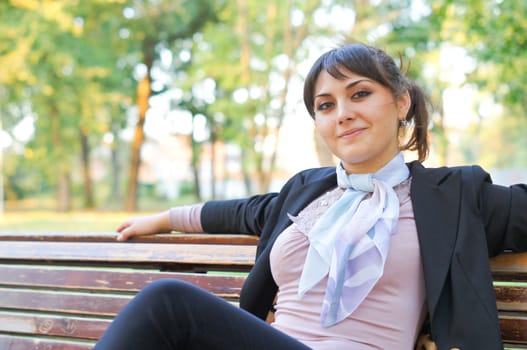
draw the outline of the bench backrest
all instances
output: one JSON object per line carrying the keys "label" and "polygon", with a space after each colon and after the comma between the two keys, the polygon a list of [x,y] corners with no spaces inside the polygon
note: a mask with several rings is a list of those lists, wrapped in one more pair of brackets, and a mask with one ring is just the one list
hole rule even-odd
{"label": "bench backrest", "polygon": [[[236,303],[246,274],[253,264],[257,238],[243,235],[173,234],[158,235],[138,238],[126,243],[116,242],[114,233],[0,233],[0,349],[56,349],[83,350],[90,349],[122,307],[145,285],[160,278],[179,278],[195,284],[219,296]],[[509,348],[527,346],[527,253],[521,254],[504,254],[491,261],[503,338]]]}

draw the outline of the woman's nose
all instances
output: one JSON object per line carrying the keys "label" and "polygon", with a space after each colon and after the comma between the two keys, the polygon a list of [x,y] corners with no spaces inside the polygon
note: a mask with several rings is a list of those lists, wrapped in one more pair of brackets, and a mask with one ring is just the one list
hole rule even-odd
{"label": "woman's nose", "polygon": [[350,102],[348,101],[340,101],[338,104],[337,113],[338,113],[337,117],[338,123],[341,123],[354,119],[354,111],[352,106]]}

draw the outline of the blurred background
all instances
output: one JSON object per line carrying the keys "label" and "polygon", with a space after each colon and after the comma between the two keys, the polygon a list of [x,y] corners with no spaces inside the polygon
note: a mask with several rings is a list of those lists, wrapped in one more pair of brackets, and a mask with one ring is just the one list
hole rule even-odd
{"label": "blurred background", "polygon": [[173,205],[244,196],[278,190],[289,176],[305,168],[335,163],[313,132],[313,124],[302,103],[302,81],[312,63],[321,53],[345,41],[358,40],[380,47],[401,61],[403,69],[426,90],[432,101],[431,154],[425,165],[432,166],[478,163],[487,169],[497,183],[507,184],[527,181],[527,1],[499,0],[347,0],[2,0],[0,10],[0,230],[111,231],[124,217],[166,209]]}

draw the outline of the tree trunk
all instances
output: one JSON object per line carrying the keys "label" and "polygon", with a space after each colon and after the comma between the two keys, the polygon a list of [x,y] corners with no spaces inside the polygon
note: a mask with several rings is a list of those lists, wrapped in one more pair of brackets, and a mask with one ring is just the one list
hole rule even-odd
{"label": "tree trunk", "polygon": [[216,152],[217,132],[213,121],[211,121],[210,140],[211,153],[210,166],[210,171],[211,199],[217,199],[216,178]]}
{"label": "tree trunk", "polygon": [[199,168],[196,163],[192,163],[191,167],[192,167],[193,176],[194,184],[194,194],[197,201],[197,202],[201,202],[202,201],[201,190],[199,172]]}
{"label": "tree trunk", "polygon": [[150,93],[150,79],[149,75],[150,69],[148,69],[148,72],[142,80],[138,83],[137,92],[138,118],[135,128],[134,135],[131,146],[131,156],[129,174],[129,179],[125,206],[125,210],[130,211],[137,211],[137,205],[138,183],[138,177],[141,160],[141,148],[144,141],[144,126]]}
{"label": "tree trunk", "polygon": [[57,201],[58,205],[57,210],[60,212],[69,212],[71,209],[71,195],[70,186],[71,178],[69,170],[64,168],[60,170],[58,182]]}
{"label": "tree trunk", "polygon": [[52,141],[52,146],[54,150],[57,164],[50,164],[58,168],[57,189],[56,195],[57,203],[57,211],[62,212],[66,212],[71,210],[70,174],[68,160],[70,158],[59,153],[64,149],[63,147],[63,143],[61,131],[60,115],[57,106],[52,105],[50,110]]}
{"label": "tree trunk", "polygon": [[[236,31],[239,42],[240,50],[240,63],[241,70],[240,83],[240,87],[247,88],[249,87],[251,80],[251,74],[250,61],[251,55],[249,22],[248,24],[249,12],[247,0],[237,0],[238,16],[236,26]],[[245,189],[247,195],[252,194],[252,182],[250,174],[250,167],[247,160],[251,157],[256,160],[259,154],[257,153],[249,151],[246,147],[254,147],[251,143],[254,139],[256,135],[256,129],[252,120],[252,116],[249,112],[247,116],[248,130],[245,131],[249,137],[245,140],[246,144],[242,144],[241,160]],[[248,109],[252,112],[252,108]],[[258,165],[258,161],[254,162]],[[257,169],[255,173],[259,173]]]}
{"label": "tree trunk", "polygon": [[200,147],[198,143],[194,140],[193,131],[189,136],[189,141],[191,148],[192,152],[191,159],[191,165],[193,174],[194,188],[194,194],[197,201],[200,202],[202,201],[202,196],[201,191],[199,171],[200,155]]}
{"label": "tree trunk", "polygon": [[[269,191],[270,185],[273,178],[278,152],[278,148],[280,140],[280,130],[283,124],[285,115],[284,111],[286,106],[290,85],[297,62],[296,53],[308,34],[309,21],[305,22],[301,27],[293,27],[290,21],[286,21],[282,27],[283,47],[282,52],[289,58],[289,64],[283,74],[285,86],[279,97],[280,105],[277,109],[278,113],[277,117],[277,125],[272,129],[268,128],[264,130],[263,139],[265,139],[271,132],[275,139],[274,147],[269,157],[262,157],[260,161],[267,162],[267,168],[264,164],[256,165],[260,168],[258,183],[259,192],[264,192]],[[305,17],[310,18],[321,2],[317,0],[311,0],[308,5],[305,12]],[[268,15],[270,23],[274,20],[277,10],[276,4],[269,4],[268,9]],[[273,32],[266,33],[267,38],[266,43],[270,46],[267,48],[271,53],[274,43],[272,42]],[[280,2],[279,6],[287,6],[287,13],[290,13],[294,5],[294,1],[290,0],[286,2]]]}
{"label": "tree trunk", "polygon": [[[109,203],[114,204],[120,203],[122,198],[121,187],[121,168],[119,160],[119,143],[118,138],[114,137],[110,145],[111,159],[111,167],[112,171],[111,178],[111,187],[109,197]],[[112,134],[116,136],[119,132],[119,126],[115,123],[112,127]]]}
{"label": "tree trunk", "polygon": [[111,147],[111,159],[112,175],[110,195],[110,202],[116,202],[121,196],[121,192],[120,183],[121,185],[120,176],[120,172],[119,159],[118,154],[117,147]]}
{"label": "tree trunk", "polygon": [[155,54],[154,49],[155,42],[148,38],[143,41],[142,51],[146,68],[145,77],[138,83],[137,90],[138,119],[135,127],[134,136],[131,147],[131,157],[129,173],[129,179],[125,205],[125,210],[130,211],[137,211],[138,179],[139,169],[141,161],[140,156],[141,147],[144,141],[144,125],[149,104],[149,100],[151,93],[151,81],[150,76]]}
{"label": "tree trunk", "polygon": [[438,164],[442,165],[446,165],[448,160],[448,155],[449,151],[448,149],[449,141],[447,135],[447,131],[444,125],[444,115],[443,102],[442,100],[436,105],[437,113],[435,116],[433,127],[434,134],[436,141],[435,145],[437,150]]}
{"label": "tree trunk", "polygon": [[244,186],[246,195],[252,195],[253,193],[253,188],[252,184],[253,182],[250,174],[247,169],[249,169],[248,165],[247,164],[248,152],[243,148],[242,147],[241,153],[242,173]]}
{"label": "tree trunk", "polygon": [[82,171],[84,183],[84,208],[91,209],[95,207],[95,204],[93,192],[93,188],[91,178],[90,150],[90,147],[88,141],[88,136],[81,126],[79,131],[80,137],[81,147],[81,151]]}

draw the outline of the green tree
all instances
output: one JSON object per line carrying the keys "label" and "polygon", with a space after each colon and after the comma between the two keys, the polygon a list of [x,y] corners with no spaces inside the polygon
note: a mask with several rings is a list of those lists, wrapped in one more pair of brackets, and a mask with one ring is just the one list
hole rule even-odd
{"label": "green tree", "polygon": [[[192,67],[186,88],[209,79],[214,82],[215,90],[214,101],[208,109],[207,121],[211,137],[239,147],[243,179],[247,193],[267,191],[275,168],[280,129],[290,106],[289,96],[291,87],[301,85],[298,67],[309,55],[312,46],[307,41],[313,34],[324,32],[328,35],[338,33],[336,29],[320,27],[315,21],[315,12],[320,11],[328,11],[333,6],[317,0],[291,0],[284,2],[275,0],[264,2],[244,0],[230,0],[218,15],[220,23],[207,27],[202,36],[194,37],[192,52]],[[214,174],[211,181],[216,181]],[[218,165],[210,167],[215,169]]]}
{"label": "green tree", "polygon": [[[37,133],[30,144],[32,150],[29,154],[35,156],[35,163],[48,174],[47,178],[57,187],[58,209],[62,211],[70,209],[70,195],[69,190],[71,153],[66,153],[65,143],[70,145],[74,142],[71,136],[74,127],[72,118],[67,119],[67,114],[75,114],[68,102],[71,81],[68,73],[61,69],[71,63],[72,59],[70,55],[64,51],[57,50],[54,41],[60,42],[68,39],[68,32],[73,28],[66,26],[58,26],[57,23],[72,22],[70,16],[64,12],[62,7],[54,6],[53,12],[48,8],[43,8],[39,3],[27,3],[18,8],[12,8],[2,14],[20,19],[23,25],[17,28],[25,35],[20,43],[16,43],[13,52],[18,53],[22,63],[15,65],[16,70],[11,71],[12,77],[6,77],[16,79],[10,82],[19,86],[25,81],[29,82],[26,87],[20,89],[19,96],[10,96],[21,103],[26,100],[32,101],[28,108],[34,112]],[[48,32],[50,36],[40,36],[36,34],[41,31]],[[20,117],[27,117],[27,111]],[[22,79],[16,77],[21,72]],[[21,57],[22,52],[28,53]]]}
{"label": "green tree", "polygon": [[149,103],[149,99],[152,94],[152,72],[161,49],[171,47],[176,41],[191,37],[210,20],[214,20],[215,16],[216,2],[207,0],[189,0],[171,1],[167,0],[154,2],[146,1],[136,1],[126,6],[124,10],[128,21],[127,27],[133,40],[134,45],[131,52],[135,54],[138,59],[136,64],[142,63],[144,70],[138,78],[136,96],[138,111],[138,115],[131,147],[131,155],[125,209],[130,210],[137,210],[138,173],[140,161],[140,150],[144,140],[144,125]]}
{"label": "green tree", "polygon": [[[0,77],[2,83],[13,87],[4,98],[11,107],[5,115],[13,115],[11,126],[16,125],[23,118],[33,118],[36,132],[32,140],[26,144],[26,156],[32,159],[32,164],[57,191],[57,208],[62,211],[72,208],[71,180],[76,168],[81,164],[84,194],[83,206],[92,208],[95,204],[90,175],[90,155],[92,144],[97,144],[101,134],[107,131],[111,117],[109,110],[117,104],[125,102],[125,93],[111,93],[112,89],[124,90],[122,86],[123,76],[115,72],[117,45],[104,45],[106,39],[112,37],[107,30],[113,29],[110,24],[113,20],[110,14],[115,14],[116,7],[110,1],[97,1],[88,6],[73,6],[60,2],[45,3],[35,2],[16,2],[2,5],[6,28],[12,26],[18,29],[3,32],[10,43],[0,50],[9,53],[0,59],[9,68],[8,73]],[[21,106],[26,106],[23,113],[9,113],[10,110],[22,110]],[[92,14],[99,12],[103,14],[97,17]],[[97,26],[93,18],[98,18]]]}
{"label": "green tree", "polygon": [[[527,71],[523,68],[527,62],[527,40],[523,34],[527,29],[527,3],[520,1],[468,0],[464,1],[432,1],[432,12],[429,19],[436,29],[440,25],[441,30],[432,32],[441,34],[436,43],[435,48],[445,43],[455,47],[462,48],[473,61],[473,69],[467,73],[464,85],[474,85],[480,96],[475,96],[476,108],[476,113],[481,114],[480,110],[495,103],[501,104],[507,112],[500,117],[501,122],[494,124],[494,128],[505,128],[497,134],[508,134],[494,150],[503,160],[512,158],[504,155],[511,151],[505,147],[516,133],[505,132],[507,125],[516,124],[519,130],[523,130],[523,121],[506,120],[510,118],[518,118],[525,119],[527,115],[527,95],[524,88],[527,82]],[[472,132],[483,132],[481,117]],[[520,146],[523,142],[524,137],[518,135],[513,142]],[[487,158],[482,152],[476,154],[469,152],[472,156]],[[477,149],[484,149],[485,145],[481,144]],[[473,157],[465,161],[477,161]],[[475,139],[479,139],[481,135],[474,135]],[[502,160],[499,165],[505,166]]]}

